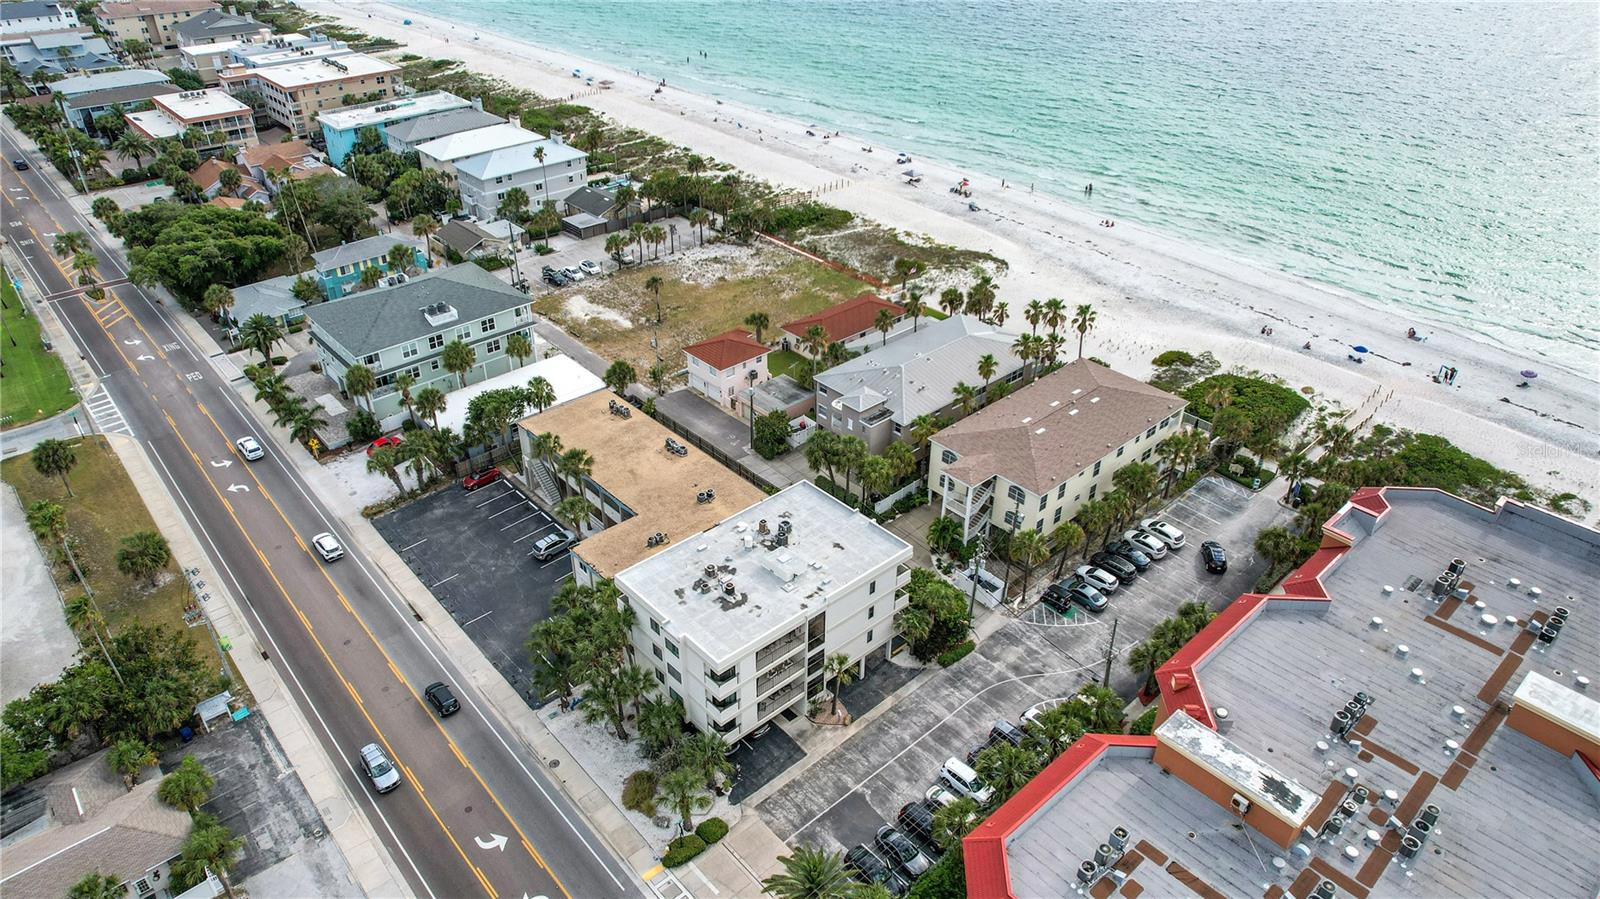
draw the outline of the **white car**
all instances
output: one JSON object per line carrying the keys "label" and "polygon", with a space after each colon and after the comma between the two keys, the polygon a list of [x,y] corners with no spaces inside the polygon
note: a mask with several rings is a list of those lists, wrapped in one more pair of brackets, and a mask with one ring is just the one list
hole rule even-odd
{"label": "white car", "polygon": [[925,799],[937,807],[946,807],[957,801],[958,796],[941,783],[936,783],[925,792]]}
{"label": "white car", "polygon": [[1113,593],[1121,583],[1117,578],[1103,569],[1090,565],[1084,565],[1076,568],[1074,573],[1076,577],[1103,593]]}
{"label": "white car", "polygon": [[578,266],[581,271],[587,275],[592,276],[598,276],[604,273],[603,267],[598,263],[592,260],[583,260]]}
{"label": "white car", "polygon": [[344,550],[334,535],[328,532],[316,534],[312,539],[312,543],[316,551],[325,562],[333,562],[344,557]]}
{"label": "white car", "polygon": [[1146,518],[1140,524],[1140,529],[1155,536],[1163,542],[1168,549],[1175,550],[1182,547],[1187,543],[1183,532],[1164,520],[1156,518]]}
{"label": "white car", "polygon": [[980,805],[985,805],[994,797],[994,789],[983,781],[971,767],[955,757],[950,757],[943,765],[940,774],[943,783],[957,793],[972,799]]}
{"label": "white car", "polygon": [[247,435],[236,439],[235,445],[242,457],[247,461],[256,461],[263,458],[265,454],[262,445],[252,436]]}
{"label": "white car", "polygon": [[560,270],[563,275],[573,282],[579,282],[586,279],[586,274],[577,266],[567,266]]}
{"label": "white car", "polygon": [[1153,533],[1135,529],[1131,529],[1122,533],[1122,539],[1133,544],[1145,552],[1153,560],[1162,559],[1167,553],[1167,547],[1164,541]]}
{"label": "white car", "polygon": [[617,258],[620,265],[625,266],[634,265],[636,260],[630,250],[623,250]]}

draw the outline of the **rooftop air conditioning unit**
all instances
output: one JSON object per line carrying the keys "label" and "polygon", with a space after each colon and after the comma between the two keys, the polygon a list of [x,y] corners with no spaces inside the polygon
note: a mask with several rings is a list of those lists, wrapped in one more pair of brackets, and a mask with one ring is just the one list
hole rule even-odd
{"label": "rooftop air conditioning unit", "polygon": [[1250,811],[1251,805],[1250,800],[1240,794],[1234,793],[1231,797],[1231,804],[1234,810],[1241,816],[1245,815]]}

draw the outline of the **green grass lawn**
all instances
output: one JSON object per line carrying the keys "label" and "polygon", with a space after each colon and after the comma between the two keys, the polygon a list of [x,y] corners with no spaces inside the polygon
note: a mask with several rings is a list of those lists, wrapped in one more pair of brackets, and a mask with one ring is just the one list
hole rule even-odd
{"label": "green grass lawn", "polygon": [[[170,563],[152,589],[117,570],[116,559],[121,539],[137,531],[157,529],[119,458],[103,437],[92,436],[74,442],[77,464],[67,477],[74,495],[68,497],[59,477],[40,476],[26,453],[0,462],[0,477],[16,489],[24,509],[37,500],[55,501],[65,507],[68,533],[83,542],[78,558],[112,633],[136,619],[186,632],[195,643],[201,657],[212,665],[217,658],[214,645],[201,627],[186,631],[182,613],[189,600],[187,585],[175,563]],[[82,588],[72,580],[69,566],[52,564],[52,573],[66,602],[82,594]]]}
{"label": "green grass lawn", "polygon": [[810,364],[808,359],[794,351],[780,349],[771,351],[768,355],[768,366],[770,376],[775,377],[786,374],[798,380],[802,371]]}
{"label": "green grass lawn", "polygon": [[0,312],[3,335],[0,339],[0,369],[4,376],[0,381],[0,427],[8,428],[32,422],[55,414],[73,406],[79,400],[60,357],[43,346],[38,319],[24,312],[21,300],[13,289],[9,275],[0,270],[0,292],[3,296],[4,308]]}

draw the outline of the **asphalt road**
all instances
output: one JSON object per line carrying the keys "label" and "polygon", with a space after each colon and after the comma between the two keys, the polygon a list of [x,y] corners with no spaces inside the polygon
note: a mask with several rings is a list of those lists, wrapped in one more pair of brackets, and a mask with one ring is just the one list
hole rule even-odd
{"label": "asphalt road", "polygon": [[[95,417],[143,443],[251,622],[330,755],[343,762],[340,773],[417,895],[432,897],[588,897],[641,895],[635,879],[538,768],[538,759],[496,718],[431,636],[420,628],[391,584],[354,548],[344,527],[319,502],[272,440],[262,440],[268,457],[248,464],[233,451],[234,437],[259,431],[258,423],[171,318],[180,313],[128,282],[121,247],[102,245],[43,172],[50,163],[22,149],[7,124],[0,160],[29,158],[33,171],[4,171],[0,225],[86,355],[110,400]],[[50,249],[55,233],[77,229],[91,235],[107,297],[97,305],[80,295]],[[352,761],[359,746],[379,741],[405,774],[402,787],[382,797],[374,794]],[[455,684],[463,712],[441,722],[421,700],[420,688],[440,678]],[[347,548],[347,558],[326,566],[308,549],[312,535],[332,530]]]}

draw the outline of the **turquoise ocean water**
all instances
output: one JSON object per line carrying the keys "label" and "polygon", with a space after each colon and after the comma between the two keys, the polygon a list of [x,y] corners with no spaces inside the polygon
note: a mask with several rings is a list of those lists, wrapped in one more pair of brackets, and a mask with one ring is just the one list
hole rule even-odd
{"label": "turquoise ocean water", "polygon": [[[1600,330],[1600,9],[1593,4],[1248,4],[1058,3],[1035,0],[771,0],[767,2],[471,0],[441,4],[402,0],[403,6],[670,80],[678,85],[1059,194],[1068,201],[1376,300],[1458,322],[1525,352],[1593,369]],[[1091,203],[1081,193],[1086,181],[1096,185]]]}

